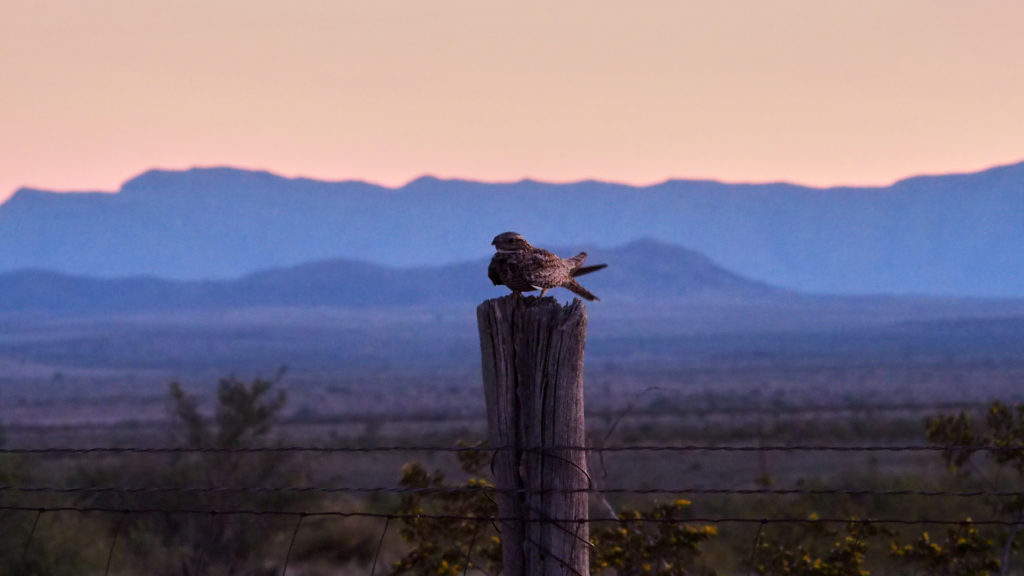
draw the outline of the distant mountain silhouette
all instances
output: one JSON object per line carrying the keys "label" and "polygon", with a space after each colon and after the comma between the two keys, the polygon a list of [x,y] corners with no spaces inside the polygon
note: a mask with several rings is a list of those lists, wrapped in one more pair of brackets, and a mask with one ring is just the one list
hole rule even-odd
{"label": "distant mountain silhouette", "polygon": [[[330,260],[253,273],[237,279],[218,281],[177,281],[146,277],[102,279],[38,271],[19,271],[0,274],[0,312],[93,313],[163,311],[178,309],[240,308],[256,306],[308,307],[323,306],[396,308],[426,305],[471,304],[508,293],[506,288],[492,286],[486,275],[487,259],[439,267],[393,268],[346,260]],[[667,304],[706,301],[748,301],[780,295],[785,292],[732,274],[695,252],[645,239],[616,249],[597,249],[588,261],[609,263],[609,268],[584,277],[585,284],[611,305],[649,301]],[[558,289],[550,293],[561,300],[572,298],[572,294]]]}
{"label": "distant mountain silhouette", "polygon": [[150,275],[181,279],[230,278],[265,269],[336,258],[396,266],[435,266],[485,257],[494,234],[515,229],[540,246],[614,246],[645,237],[692,248],[746,277],[802,291],[834,293],[906,293],[1024,297],[1024,163],[971,174],[916,177],[886,187],[815,189],[786,184],[727,184],[709,181],[669,181],[645,188],[589,181],[567,184],[549,184],[532,181],[498,184],[421,178],[395,190],[361,182],[323,182],[227,168],[148,172],[126,183],[117,194],[62,194],[23,189],[0,207],[0,271],[32,268],[103,277]]}

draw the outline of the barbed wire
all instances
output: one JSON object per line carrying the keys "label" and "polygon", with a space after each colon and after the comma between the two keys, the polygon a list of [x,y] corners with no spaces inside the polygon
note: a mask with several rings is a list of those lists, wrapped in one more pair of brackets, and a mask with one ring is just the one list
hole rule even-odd
{"label": "barbed wire", "polygon": [[[120,532],[130,515],[187,515],[211,517],[271,517],[295,519],[284,560],[285,572],[291,559],[297,536],[305,518],[364,518],[384,520],[384,527],[374,556],[371,574],[375,574],[382,545],[392,520],[423,520],[477,523],[477,527],[465,558],[467,571],[479,526],[509,522],[553,524],[563,529],[605,523],[679,525],[757,524],[753,551],[765,526],[784,524],[823,525],[968,526],[1008,528],[1013,534],[1024,525],[1024,519],[988,518],[974,520],[939,518],[888,517],[878,518],[794,516],[650,517],[635,515],[561,519],[540,515],[521,517],[424,513],[394,513],[330,509],[272,509],[233,507],[223,498],[210,505],[164,506],[143,500],[133,507],[124,496],[170,494],[182,495],[271,494],[347,494],[446,495],[477,494],[532,495],[540,494],[653,495],[911,497],[982,498],[1024,498],[1024,490],[951,490],[852,488],[709,488],[705,487],[595,488],[504,489],[487,485],[442,487],[305,485],[301,486],[116,486],[0,485],[0,497],[36,494],[71,495],[117,494],[119,506],[76,504],[31,506],[24,502],[0,504],[0,514],[16,511],[35,515],[22,556],[23,564],[41,515],[66,513],[119,515],[108,550],[105,574],[109,574]],[[823,444],[727,445],[689,444],[677,445],[563,446],[530,447],[510,446],[439,446],[417,445],[341,446],[186,447],[162,446],[138,447],[99,446],[78,448],[62,447],[0,448],[0,455],[55,456],[183,455],[195,454],[242,455],[297,453],[330,454],[368,454],[416,452],[445,454],[490,453],[494,457],[503,452],[559,454],[564,452],[611,453],[640,452],[682,454],[712,452],[724,453],[809,452],[862,453],[1021,452],[1024,447],[1001,445],[947,445],[925,444],[864,445]]]}
{"label": "barbed wire", "polygon": [[647,524],[724,524],[733,523],[756,524],[849,524],[872,525],[876,524],[897,525],[963,525],[1011,527],[1024,525],[1024,520],[1015,520],[991,518],[977,519],[907,518],[811,517],[729,517],[695,517],[679,518],[651,517],[591,518],[587,519],[565,518],[521,518],[492,515],[471,515],[416,513],[384,513],[361,511],[333,510],[288,510],[278,509],[150,507],[142,508],[90,506],[0,506],[0,512],[24,512],[36,514],[71,513],[95,513],[141,515],[156,514],[169,514],[223,516],[268,516],[302,518],[325,517],[348,518],[372,518],[388,520],[421,520],[484,522],[491,523],[509,521],[516,521],[528,523],[562,523],[567,524],[590,523]]}
{"label": "barbed wire", "polygon": [[[374,554],[371,575],[375,573],[384,540],[392,521],[470,522],[477,526],[465,557],[466,572],[470,567],[473,547],[481,526],[506,522],[551,524],[563,529],[606,523],[625,525],[714,525],[735,524],[758,525],[751,554],[752,560],[765,525],[860,525],[982,527],[1009,529],[1011,535],[1024,526],[1024,517],[966,519],[897,517],[867,518],[828,516],[738,516],[651,517],[636,515],[557,519],[545,515],[522,517],[425,513],[391,513],[336,509],[272,509],[232,507],[222,498],[212,505],[161,506],[145,500],[133,507],[124,496],[168,494],[341,494],[456,495],[477,493],[515,495],[574,493],[609,495],[823,496],[870,497],[1024,498],[1022,490],[958,490],[815,488],[709,488],[705,487],[587,488],[504,489],[487,485],[440,487],[307,485],[303,486],[93,486],[19,485],[0,485],[0,496],[36,494],[84,495],[115,494],[120,506],[73,504],[30,506],[24,502],[0,505],[0,514],[16,511],[35,515],[22,555],[23,565],[41,516],[45,514],[104,514],[119,515],[109,547],[104,574],[109,574],[121,531],[129,517],[144,515],[185,515],[209,517],[213,523],[218,517],[291,518],[294,522],[283,564],[286,573],[300,529],[307,518],[362,518],[383,520],[384,526]],[[493,457],[504,451],[552,453],[578,451],[598,453],[631,452],[675,453],[702,452],[743,453],[762,452],[921,453],[984,451],[999,453],[1022,451],[1023,447],[1000,445],[938,445],[930,444],[868,445],[687,445],[557,446],[538,448],[469,446],[428,446],[402,445],[354,447],[348,446],[276,446],[233,448],[211,447],[45,447],[0,449],[0,455],[85,456],[110,456],[144,454],[232,454],[315,453],[364,454],[410,452],[447,453],[491,453]],[[572,568],[556,555],[554,559]]]}
{"label": "barbed wire", "polygon": [[654,445],[521,447],[513,446],[490,447],[484,446],[435,446],[399,445],[363,447],[281,446],[251,447],[101,447],[74,448],[62,447],[0,448],[0,455],[36,455],[147,454],[183,454],[196,453],[219,454],[249,454],[303,452],[314,453],[362,453],[407,452],[444,453],[519,451],[524,452],[547,451],[582,451],[594,453],[633,452],[873,452],[938,452],[950,450],[967,451],[1010,452],[1024,451],[1024,447],[984,444],[980,445]]}
{"label": "barbed wire", "polygon": [[859,497],[904,497],[908,496],[973,498],[982,497],[1024,497],[1024,490],[984,490],[962,491],[907,489],[784,488],[756,488],[744,489],[691,487],[637,488],[552,488],[532,490],[526,488],[504,489],[490,486],[440,487],[372,487],[286,486],[231,487],[213,486],[38,486],[0,485],[0,493],[102,494],[106,493],[129,494],[156,494],[165,493],[188,494],[232,494],[324,493],[439,495],[449,495],[478,493],[489,494],[571,494],[580,493],[610,495],[678,495],[682,494],[705,495],[805,495],[809,496],[832,495]]}

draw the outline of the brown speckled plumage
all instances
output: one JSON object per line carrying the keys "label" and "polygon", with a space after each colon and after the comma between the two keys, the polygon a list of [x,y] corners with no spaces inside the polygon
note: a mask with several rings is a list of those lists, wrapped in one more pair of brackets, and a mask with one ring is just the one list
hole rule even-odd
{"label": "brown speckled plumage", "polygon": [[556,287],[563,287],[588,300],[599,299],[580,285],[574,278],[607,267],[603,264],[585,267],[581,266],[588,255],[584,251],[571,258],[563,259],[548,251],[530,245],[523,236],[514,232],[506,232],[496,236],[492,242],[497,251],[492,258],[488,270],[488,276],[495,285],[506,285],[515,293],[520,293],[541,290],[540,297],[544,296],[547,290]]}

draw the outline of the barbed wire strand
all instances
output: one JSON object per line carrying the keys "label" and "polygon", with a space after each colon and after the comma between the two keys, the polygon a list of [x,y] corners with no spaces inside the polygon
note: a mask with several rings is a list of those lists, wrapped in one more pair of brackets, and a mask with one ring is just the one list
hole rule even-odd
{"label": "barbed wire strand", "polygon": [[[552,494],[570,494],[592,489],[594,484],[592,478],[586,468],[578,464],[567,457],[560,454],[554,454],[542,449],[540,453],[540,469],[544,468],[545,458],[550,458],[582,474],[587,483],[588,489],[531,489],[527,488],[517,489],[517,493],[525,494],[527,498],[523,500],[527,510],[533,513],[543,520],[550,519],[543,509],[533,506],[533,496],[542,496]],[[577,543],[589,547],[593,547],[589,541],[579,538],[578,531],[574,533],[560,522],[550,522],[556,528],[574,539]],[[571,559],[568,564],[562,558],[555,558],[573,572],[579,572],[571,567]],[[551,551],[546,549],[541,551],[555,557]],[[540,548],[539,543],[534,544]]]}
{"label": "barbed wire strand", "polygon": [[[52,507],[0,506],[0,510],[45,513],[53,513],[164,514],[217,515],[306,517],[336,517],[343,518],[360,517],[403,520],[422,519],[445,521],[464,521],[487,522],[521,520],[516,518],[491,515],[480,516],[447,514],[389,514],[359,511],[319,510],[244,509],[238,508],[220,509],[164,508],[120,508],[93,506],[56,506]],[[1024,524],[1022,519],[1007,520],[999,519],[962,520],[930,518],[856,518],[834,517],[698,517],[687,518],[593,518],[585,521],[575,518],[527,519],[523,522],[560,522],[565,524],[578,522],[631,524],[636,523],[661,524],[725,524],[729,523],[804,524],[850,524],[937,525],[958,526],[963,524],[1010,527]]]}
{"label": "barbed wire strand", "polygon": [[[589,542],[578,537],[578,532],[572,532],[559,521],[552,520],[542,508],[534,506],[531,498],[527,498],[523,503],[527,511],[537,515],[540,523],[550,523],[559,530],[572,537],[579,544],[591,548],[593,545]],[[528,495],[542,495],[545,493],[554,493],[554,490],[541,490],[517,489],[522,491]]]}
{"label": "barbed wire strand", "polygon": [[385,538],[388,531],[391,519],[396,516],[390,515],[384,515],[385,523],[381,535],[376,548],[371,569],[370,576],[375,576],[375,571]]}
{"label": "barbed wire strand", "polygon": [[[526,491],[528,496],[538,495],[542,496],[550,494],[565,494],[584,493],[594,489],[593,479],[585,467],[578,464],[567,457],[557,454],[541,453],[542,468],[545,457],[549,457],[569,467],[579,473],[586,480],[587,488],[583,489],[559,489],[543,488],[539,490],[533,489],[517,489]],[[592,544],[587,540],[579,537],[579,525],[574,533],[560,523],[554,523],[555,527],[569,536],[578,544],[592,548]],[[531,506],[532,498],[527,497],[526,501],[527,509],[543,518],[547,517],[546,511]],[[567,565],[571,570],[572,557]],[[571,547],[574,551],[577,546]],[[564,564],[561,558],[557,559]]]}
{"label": "barbed wire strand", "polygon": [[282,570],[281,576],[287,576],[287,571],[293,548],[301,525],[306,516],[304,515],[300,515],[293,530],[290,540]]}
{"label": "barbed wire strand", "polygon": [[123,525],[126,521],[129,514],[125,512],[116,524],[110,547],[108,551],[108,554],[105,571],[104,572],[105,576],[109,576],[114,552],[119,535]]}
{"label": "barbed wire strand", "polygon": [[772,495],[776,496],[795,495],[823,496],[836,495],[856,497],[872,496],[889,497],[949,497],[966,498],[989,497],[1024,497],[1024,490],[977,490],[963,491],[904,489],[789,488],[711,488],[689,487],[627,488],[549,488],[534,490],[526,488],[504,489],[490,486],[442,487],[356,487],[334,486],[269,486],[247,487],[212,486],[26,486],[0,485],[0,493],[102,494],[106,493],[147,495],[164,493],[197,494],[226,494],[233,493],[256,494],[299,493],[333,493],[418,495],[489,494],[519,495],[524,494],[568,494],[581,493],[601,495],[676,495],[680,494],[703,495]]}
{"label": "barbed wire strand", "polygon": [[763,521],[760,522],[753,541],[748,561],[748,569],[747,576],[751,576],[753,573],[757,550],[763,530],[764,530],[766,523]]}
{"label": "barbed wire strand", "polygon": [[33,509],[26,508],[25,511],[35,511],[36,515],[33,522],[28,536],[24,545],[20,563],[24,568],[26,565],[28,551],[32,541],[41,517],[45,510],[41,508]]}
{"label": "barbed wire strand", "polygon": [[400,445],[362,447],[283,446],[222,448],[214,447],[102,447],[74,448],[60,447],[0,448],[0,454],[25,455],[154,454],[183,454],[194,453],[217,454],[249,454],[290,452],[341,453],[415,452],[436,453],[491,452],[514,450],[525,452],[543,452],[555,450],[572,451],[583,451],[591,453],[638,452],[807,452],[814,451],[837,452],[937,452],[951,450],[1001,452],[1020,452],[1020,447],[1001,445],[765,445],[636,445],[610,446],[571,446],[522,447],[510,446],[482,448],[478,447],[456,447]]}
{"label": "barbed wire strand", "polygon": [[530,532],[528,530],[523,540],[533,546],[537,549],[541,558],[549,557],[553,559],[564,568],[577,576],[584,576],[569,563],[546,547],[539,542],[529,536]]}
{"label": "barbed wire strand", "polygon": [[[591,543],[579,537],[578,530],[575,533],[563,525],[570,522],[575,522],[579,521],[575,519],[563,520],[557,520],[552,518],[545,513],[543,509],[532,506],[527,501],[526,506],[526,510],[537,514],[534,520],[526,520],[530,523],[548,524],[553,526],[577,542],[577,544],[590,548],[594,547]],[[540,547],[538,543],[533,543],[535,544]]]}
{"label": "barbed wire strand", "polygon": [[[576,530],[573,536],[574,540],[578,542],[585,542],[584,546],[573,546],[570,557],[570,563],[574,563],[576,559],[576,553],[582,548],[593,549],[594,545],[590,542],[589,538],[584,538],[579,535],[586,525],[585,521],[582,520],[577,522]],[[588,563],[589,561],[589,555],[588,557]]]}

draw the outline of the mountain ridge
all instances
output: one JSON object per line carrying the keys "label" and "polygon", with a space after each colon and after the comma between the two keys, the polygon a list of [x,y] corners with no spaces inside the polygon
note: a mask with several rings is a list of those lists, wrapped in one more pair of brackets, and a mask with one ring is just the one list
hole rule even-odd
{"label": "mountain ridge", "polygon": [[[504,287],[493,287],[486,276],[487,259],[431,267],[397,268],[358,261],[333,259],[250,273],[233,279],[216,281],[177,280],[143,276],[108,279],[80,276],[44,270],[26,270],[0,273],[0,312],[44,312],[67,313],[128,312],[180,309],[242,308],[264,306],[334,306],[360,308],[375,307],[401,308],[420,305],[469,304],[509,293]],[[628,304],[649,300],[667,303],[734,300],[748,301],[785,295],[785,291],[733,274],[694,251],[649,240],[641,240],[613,249],[597,249],[587,262],[607,262],[610,267],[586,278],[586,285],[608,301]],[[555,290],[557,297],[569,295]],[[568,248],[559,253],[576,253]]]}
{"label": "mountain ridge", "polygon": [[541,246],[570,245],[584,240],[597,246],[617,246],[644,236],[697,250],[731,270],[771,284],[802,291],[853,294],[890,293],[1009,297],[1024,296],[1024,250],[1024,165],[1020,163],[969,173],[910,177],[883,187],[812,188],[788,183],[728,183],[710,180],[671,180],[643,187],[588,180],[564,184],[529,181],[493,183],[421,177],[395,189],[361,181],[329,182],[226,167],[193,169],[186,171],[151,170],[126,182],[119,193],[51,193],[25,188],[0,206],[0,271],[35,267],[102,277],[145,274],[184,279],[224,279],[259,270],[321,259],[344,258],[397,266],[449,263],[471,259],[499,232],[512,228]]}
{"label": "mountain ridge", "polygon": [[329,185],[344,184],[358,185],[386,191],[397,191],[416,186],[421,181],[431,183],[473,184],[487,186],[511,186],[525,184],[554,187],[580,185],[599,185],[630,188],[642,190],[676,184],[705,184],[744,187],[787,187],[821,192],[842,191],[862,191],[883,190],[902,185],[935,180],[1009,173],[1016,176],[1024,172],[1024,160],[1018,162],[996,165],[974,171],[942,173],[923,173],[897,179],[889,184],[814,186],[786,180],[773,180],[756,182],[709,178],[670,178],[649,184],[639,185],[589,178],[555,182],[526,177],[516,180],[500,180],[490,181],[456,177],[448,178],[427,174],[420,175],[401,185],[389,186],[361,179],[323,179],[304,176],[285,176],[267,169],[249,169],[226,165],[197,166],[180,170],[160,168],[148,169],[124,181],[119,190],[52,190],[31,186],[23,186],[16,189],[0,206],[9,202],[19,195],[96,195],[107,196],[138,188],[141,183],[167,176],[173,177],[195,173],[255,176],[275,181],[325,184]]}

